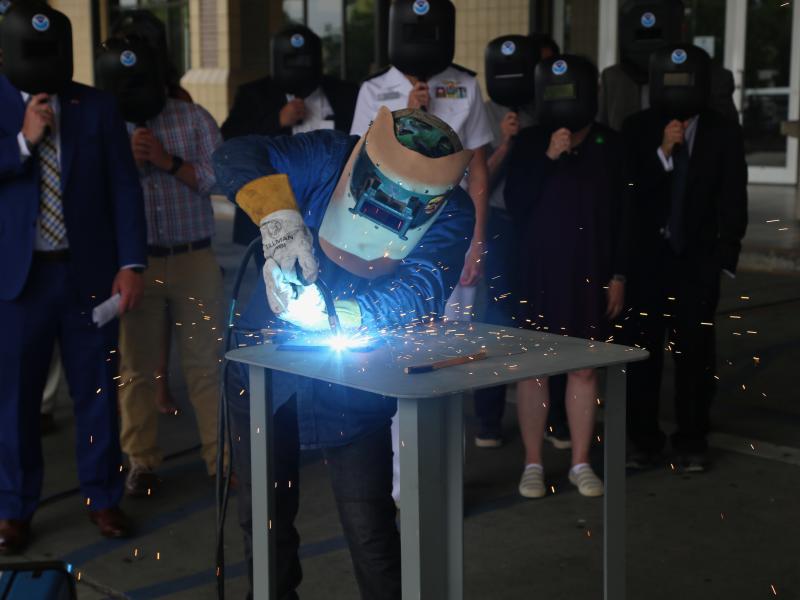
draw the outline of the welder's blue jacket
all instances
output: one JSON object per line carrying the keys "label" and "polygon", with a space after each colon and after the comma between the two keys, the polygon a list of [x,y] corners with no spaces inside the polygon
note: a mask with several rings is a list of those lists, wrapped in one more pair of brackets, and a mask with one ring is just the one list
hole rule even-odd
{"label": "welder's blue jacket", "polygon": [[[392,275],[370,280],[352,275],[328,259],[317,244],[316,253],[321,268],[320,275],[339,299],[356,299],[361,309],[363,326],[376,330],[406,325],[426,315],[443,315],[446,302],[459,277],[474,225],[474,210],[470,198],[461,188],[457,188],[440,215],[417,246]],[[252,136],[236,138],[225,143],[214,155],[217,183],[232,202],[238,191],[253,180],[272,174],[283,173],[287,175],[305,222],[315,239],[331,197],[358,138],[335,131],[325,130],[291,136],[274,137]],[[276,409],[296,393],[301,447],[328,447],[346,444],[388,424],[396,409],[396,400],[286,374],[273,373],[273,404]],[[236,327],[257,331],[275,324],[285,327],[285,323],[276,320],[268,306],[263,278],[258,277],[257,286]],[[240,343],[254,343],[252,337],[240,337]]]}

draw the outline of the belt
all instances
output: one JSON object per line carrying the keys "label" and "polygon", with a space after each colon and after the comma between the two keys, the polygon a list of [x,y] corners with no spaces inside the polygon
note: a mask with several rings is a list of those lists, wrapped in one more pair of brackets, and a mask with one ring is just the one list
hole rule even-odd
{"label": "belt", "polygon": [[171,246],[148,246],[148,255],[155,257],[162,257],[176,255],[207,248],[211,246],[211,238],[206,238],[197,241],[188,243]]}
{"label": "belt", "polygon": [[33,255],[35,259],[46,262],[67,262],[70,257],[70,252],[68,248],[63,250],[47,251],[34,251]]}

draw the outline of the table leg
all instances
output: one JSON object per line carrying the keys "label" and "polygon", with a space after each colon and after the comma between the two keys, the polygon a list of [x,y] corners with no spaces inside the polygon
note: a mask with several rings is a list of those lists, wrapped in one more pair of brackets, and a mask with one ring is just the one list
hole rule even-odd
{"label": "table leg", "polygon": [[625,600],[626,594],[626,468],[626,365],[607,368],[607,385],[605,407],[605,451],[604,464],[605,486],[604,511],[604,600]]}
{"label": "table leg", "polygon": [[271,379],[270,372],[266,369],[255,366],[250,366],[250,424],[252,499],[252,516],[253,584],[254,600],[273,600],[277,598],[277,590],[275,572],[275,544],[271,529],[275,506],[273,466],[272,462],[273,420],[271,396],[268,392]]}
{"label": "table leg", "polygon": [[401,515],[402,583],[404,600],[461,600],[463,596],[463,426],[462,401],[460,395],[429,399],[399,399]]}

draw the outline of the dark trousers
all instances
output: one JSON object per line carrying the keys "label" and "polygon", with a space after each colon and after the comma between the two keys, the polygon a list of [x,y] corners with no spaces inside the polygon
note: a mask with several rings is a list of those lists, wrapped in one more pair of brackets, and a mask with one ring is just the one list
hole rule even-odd
{"label": "dark trousers", "polygon": [[[390,430],[388,425],[347,445],[322,449],[329,472],[340,520],[347,540],[361,597],[366,600],[401,600],[400,539],[395,520],[396,510],[391,494],[392,482],[392,455]],[[299,597],[295,591],[303,577],[299,557],[300,537],[294,525],[299,503],[299,444],[296,400],[292,399],[274,414],[274,452],[276,515],[273,527],[276,536],[278,595],[281,600],[293,600]],[[244,369],[232,364],[228,376],[229,412],[231,421],[234,465],[240,482],[238,497],[239,520],[244,536],[246,558],[252,584],[252,520],[249,418],[249,392],[239,396],[239,391],[247,388]]]}
{"label": "dark trousers", "polygon": [[37,257],[33,262],[26,287],[18,299],[0,302],[0,441],[0,519],[29,519],[33,514],[40,498],[44,469],[40,436],[40,407],[55,340],[59,341],[63,365],[74,405],[78,475],[82,493],[91,511],[118,505],[122,496],[124,479],[120,471],[121,460],[116,392],[118,320],[98,329],[91,321],[91,309],[100,299],[81,298],[72,279],[68,262],[49,262]]}
{"label": "dark trousers", "polygon": [[659,427],[659,402],[665,347],[669,349],[675,364],[675,409],[677,428],[672,437],[673,448],[679,452],[691,453],[707,451],[706,437],[710,427],[709,416],[710,407],[715,391],[715,315],[720,295],[720,269],[711,257],[675,257],[665,246],[662,256],[652,264],[648,274],[633,279],[630,288],[631,319],[624,323],[624,338],[628,344],[636,344],[650,352],[650,358],[644,362],[632,363],[628,368],[628,423],[630,440],[642,451],[659,452],[664,446],[666,437]]}

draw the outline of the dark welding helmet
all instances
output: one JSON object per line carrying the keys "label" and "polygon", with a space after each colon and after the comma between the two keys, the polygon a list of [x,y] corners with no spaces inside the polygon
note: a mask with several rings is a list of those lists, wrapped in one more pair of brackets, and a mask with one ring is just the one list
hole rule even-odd
{"label": "dark welding helmet", "polygon": [[529,36],[517,35],[507,35],[496,38],[489,43],[485,52],[485,67],[487,91],[490,98],[496,103],[503,106],[517,108],[531,102],[534,97],[534,76],[536,64],[539,60],[540,49]]}
{"label": "dark welding helmet", "polygon": [[277,85],[284,91],[299,97],[304,98],[311,94],[320,84],[322,80],[322,48],[320,38],[307,27],[300,25],[296,25],[285,29],[273,36],[271,53],[272,57],[272,76]]}
{"label": "dark welding helmet", "polygon": [[0,39],[3,57],[3,72],[14,87],[30,94],[46,93],[55,94],[72,80],[73,72],[72,33],[70,21],[66,16],[43,3],[33,2],[22,2],[12,6],[2,20]]}
{"label": "dark welding helmet", "polygon": [[450,195],[462,179],[473,153],[463,148],[458,136],[446,123],[429,113],[416,109],[405,109],[392,113],[382,106],[368,131],[355,146],[327,208],[319,232],[321,247],[331,259],[350,272],[362,277],[372,278],[392,271],[417,245],[443,209]]}
{"label": "dark welding helmet", "polygon": [[666,45],[679,42],[682,38],[682,28],[684,17],[684,6],[682,0],[627,0],[620,9],[618,31],[621,63],[626,72],[639,84],[647,84],[650,56],[653,51]]}
{"label": "dark welding helmet", "polygon": [[707,107],[710,95],[711,60],[706,51],[696,46],[679,44],[668,46],[652,53],[650,60],[650,71],[649,88],[651,108],[660,112],[671,119],[685,120],[699,113]]}
{"label": "dark welding helmet", "polygon": [[145,39],[133,37],[129,39],[112,38],[105,42],[98,53],[95,64],[96,84],[98,88],[110,92],[116,97],[120,111],[125,121],[137,124],[142,124],[158,115],[164,108],[167,97],[163,66],[158,59],[156,50]]}
{"label": "dark welding helmet", "polygon": [[390,7],[389,22],[388,58],[390,63],[402,72],[424,81],[446,69],[453,61],[455,50],[455,8],[449,0],[395,0]]}
{"label": "dark welding helmet", "polygon": [[574,133],[594,121],[598,105],[598,75],[596,67],[586,58],[574,55],[560,55],[548,60],[539,62],[535,71],[535,112],[537,121],[541,126],[554,131],[565,127]]}

